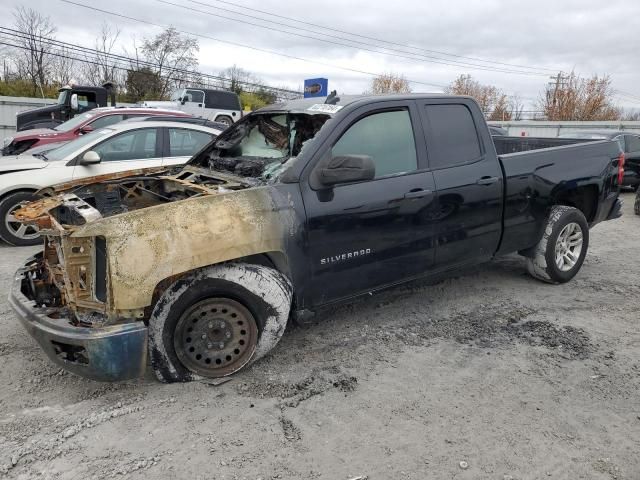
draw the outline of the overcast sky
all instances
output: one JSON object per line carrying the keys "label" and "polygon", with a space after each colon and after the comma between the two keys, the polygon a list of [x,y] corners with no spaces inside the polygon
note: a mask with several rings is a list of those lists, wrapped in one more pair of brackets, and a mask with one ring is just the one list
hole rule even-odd
{"label": "overcast sky", "polygon": [[[403,74],[416,92],[438,91],[462,73],[468,73],[481,82],[494,84],[509,94],[518,94],[530,108],[554,72],[574,70],[582,75],[610,74],[617,90],[637,96],[637,100],[621,96],[617,100],[621,106],[640,106],[640,37],[633,29],[640,17],[640,2],[611,0],[540,0],[523,2],[454,0],[341,2],[336,0],[285,2],[272,0],[112,0],[108,2],[72,0],[113,12],[162,25],[172,25],[182,31],[198,34],[200,71],[214,73],[234,64],[253,72],[269,84],[300,89],[304,78],[327,77],[331,88],[341,93],[360,93],[368,88],[372,76],[352,70],[371,73],[390,72]],[[131,47],[133,38],[140,39],[159,33],[160,28],[67,4],[60,0],[3,0],[0,9],[3,27],[12,25],[11,10],[20,4],[36,9],[51,17],[58,28],[57,39],[93,47],[95,36],[103,21],[119,27],[121,45]],[[352,46],[345,46],[279,32],[277,28]],[[259,11],[296,19],[334,29],[329,30],[268,15]],[[438,62],[475,64],[483,67],[434,63]],[[383,44],[389,49],[386,54],[364,50],[382,50]],[[527,74],[492,71],[496,69],[523,72]],[[263,49],[258,52],[232,43]],[[278,53],[309,60],[305,61],[278,55]],[[362,37],[370,37],[394,44],[378,42]],[[250,23],[267,26],[262,29]],[[292,26],[275,25],[270,21]],[[210,14],[233,18],[224,19]],[[245,15],[266,19],[258,20]]]}

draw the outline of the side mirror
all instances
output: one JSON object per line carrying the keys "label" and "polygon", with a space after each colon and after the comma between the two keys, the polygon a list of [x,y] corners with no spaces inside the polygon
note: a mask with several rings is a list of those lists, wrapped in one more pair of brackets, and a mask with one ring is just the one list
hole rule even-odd
{"label": "side mirror", "polygon": [[189,97],[185,96],[180,99],[181,105],[184,105],[188,99],[188,98]]}
{"label": "side mirror", "polygon": [[93,127],[90,125],[85,125],[85,126],[80,128],[79,133],[82,134],[86,134],[91,132],[94,131]]}
{"label": "side mirror", "polygon": [[344,155],[342,156],[332,157],[328,164],[320,170],[319,180],[322,184],[328,186],[345,183],[372,180],[375,176],[375,165],[371,157],[366,155]]}
{"label": "side mirror", "polygon": [[90,165],[97,164],[101,162],[101,158],[99,154],[96,152],[91,150],[86,152],[85,152],[80,161],[80,165],[86,165],[84,166]]}
{"label": "side mirror", "polygon": [[79,107],[77,94],[72,94],[70,101],[70,105],[72,110],[74,111],[78,111]]}

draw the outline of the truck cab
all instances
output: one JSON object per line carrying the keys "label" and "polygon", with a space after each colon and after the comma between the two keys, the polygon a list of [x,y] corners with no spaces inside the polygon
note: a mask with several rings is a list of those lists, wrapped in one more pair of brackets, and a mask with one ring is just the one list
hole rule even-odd
{"label": "truck cab", "polygon": [[[104,107],[108,105],[108,97],[111,92],[113,87],[109,82],[100,87],[88,86],[67,85],[59,89],[59,93],[57,101],[55,104],[37,108],[18,113],[16,120],[16,127],[17,131],[29,130],[39,128],[53,128],[77,115],[98,107]],[[115,105],[114,96],[112,95],[112,105]]]}

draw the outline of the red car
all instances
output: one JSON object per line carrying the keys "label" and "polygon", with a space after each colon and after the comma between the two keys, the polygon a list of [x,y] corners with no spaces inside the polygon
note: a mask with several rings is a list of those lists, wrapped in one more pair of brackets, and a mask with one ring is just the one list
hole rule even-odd
{"label": "red car", "polygon": [[12,137],[5,139],[1,155],[18,155],[34,147],[52,143],[68,142],[85,133],[128,119],[138,117],[146,117],[160,115],[164,116],[187,117],[192,115],[179,111],[173,110],[137,107],[105,107],[89,110],[91,111],[76,116],[52,129],[32,129],[18,132]]}

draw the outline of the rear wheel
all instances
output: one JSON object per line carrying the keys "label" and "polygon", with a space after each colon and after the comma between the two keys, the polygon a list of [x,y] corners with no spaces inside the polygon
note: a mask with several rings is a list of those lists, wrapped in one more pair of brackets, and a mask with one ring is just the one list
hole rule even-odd
{"label": "rear wheel", "polygon": [[14,216],[14,212],[27,203],[38,199],[38,197],[32,193],[28,192],[15,192],[4,198],[0,203],[0,238],[7,243],[17,246],[23,246],[36,245],[40,243],[40,238],[39,233],[36,227],[19,222]]}
{"label": "rear wheel", "polygon": [[150,349],[152,365],[157,377],[164,382],[188,381],[199,378],[217,378],[232,374],[265,355],[276,345],[284,332],[288,318],[291,302],[291,285],[287,278],[275,270],[264,266],[235,263],[228,263],[202,269],[177,281],[165,291],[156,304],[149,322]]}
{"label": "rear wheel", "polygon": [[215,121],[218,122],[223,123],[229,126],[233,124],[233,119],[230,117],[225,115],[221,115],[217,117],[216,116]]}
{"label": "rear wheel", "polygon": [[527,270],[534,277],[549,283],[565,283],[572,279],[579,271],[583,263],[588,249],[589,233],[588,224],[582,212],[575,208],[566,206],[556,206],[551,211],[547,219],[543,236],[532,252],[532,256],[527,259]]}

